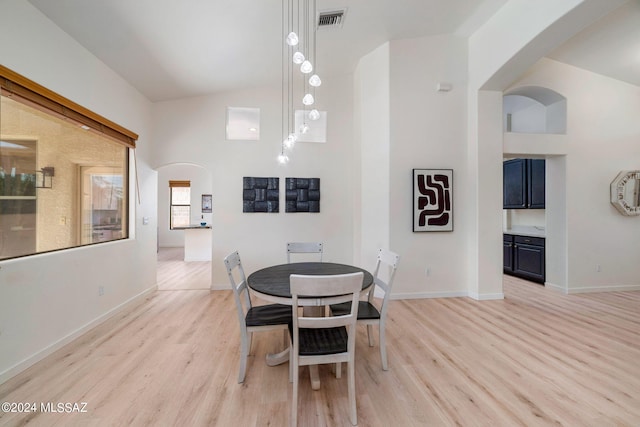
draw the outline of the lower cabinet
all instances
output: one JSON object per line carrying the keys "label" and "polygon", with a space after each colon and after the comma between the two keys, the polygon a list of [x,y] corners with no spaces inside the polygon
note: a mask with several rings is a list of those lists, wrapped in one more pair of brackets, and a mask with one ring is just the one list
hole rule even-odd
{"label": "lower cabinet", "polygon": [[520,277],[541,283],[545,282],[545,239],[543,238],[504,234],[503,237],[504,244],[503,255],[504,260],[503,265],[503,269],[504,273]]}

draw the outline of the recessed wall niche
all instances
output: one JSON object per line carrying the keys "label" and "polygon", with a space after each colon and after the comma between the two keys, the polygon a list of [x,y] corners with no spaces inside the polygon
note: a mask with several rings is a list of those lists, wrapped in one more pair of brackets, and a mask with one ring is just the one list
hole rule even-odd
{"label": "recessed wall niche", "polygon": [[243,140],[256,141],[260,139],[260,108],[238,107],[227,107],[226,122],[226,140]]}
{"label": "recessed wall niche", "polygon": [[537,86],[524,86],[505,92],[503,99],[503,120],[505,132],[524,133],[559,134],[565,134],[566,130],[567,114],[566,115],[567,103],[566,97],[550,89]]}

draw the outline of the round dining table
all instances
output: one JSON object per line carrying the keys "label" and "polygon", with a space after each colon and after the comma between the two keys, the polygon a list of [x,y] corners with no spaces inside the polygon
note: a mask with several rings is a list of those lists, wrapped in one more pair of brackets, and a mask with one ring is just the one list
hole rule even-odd
{"label": "round dining table", "polygon": [[[267,267],[256,271],[249,275],[247,279],[248,287],[260,298],[270,302],[291,305],[290,278],[291,274],[310,275],[334,275],[360,272],[364,273],[362,291],[366,290],[373,284],[373,277],[371,273],[359,267],[344,264],[325,262],[298,262]],[[341,302],[347,301],[350,297],[337,295],[323,298],[312,297],[299,297],[299,306],[324,306]]]}
{"label": "round dining table", "polygon": [[[292,298],[290,290],[290,278],[291,274],[310,275],[334,275],[360,272],[364,273],[362,289],[364,292],[373,284],[374,280],[371,273],[359,267],[344,264],[325,262],[298,262],[267,267],[254,272],[247,277],[247,285],[256,296],[266,301],[288,305],[292,305]],[[297,303],[304,308],[304,316],[323,316],[325,306],[351,300],[351,295],[337,295],[328,297],[300,296]],[[267,354],[266,361],[270,367],[289,361],[288,348],[277,354]],[[310,365],[310,374],[312,387],[315,391],[320,388],[320,381],[317,366]]]}

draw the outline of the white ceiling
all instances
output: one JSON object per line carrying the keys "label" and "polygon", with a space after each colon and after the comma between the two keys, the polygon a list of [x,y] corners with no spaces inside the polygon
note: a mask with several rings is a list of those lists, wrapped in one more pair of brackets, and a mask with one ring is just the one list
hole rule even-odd
{"label": "white ceiling", "polygon": [[[28,0],[71,36],[129,82],[153,102],[281,82],[282,13],[280,0]],[[508,0],[316,0],[319,11],[348,8],[342,28],[317,31],[317,71],[321,76],[350,73],[361,57],[388,40],[446,33],[470,34]],[[571,40],[549,57],[640,86],[640,0],[631,0],[627,5]]]}
{"label": "white ceiling", "polygon": [[632,0],[584,30],[547,56],[553,59],[639,86],[640,86],[640,0]]}

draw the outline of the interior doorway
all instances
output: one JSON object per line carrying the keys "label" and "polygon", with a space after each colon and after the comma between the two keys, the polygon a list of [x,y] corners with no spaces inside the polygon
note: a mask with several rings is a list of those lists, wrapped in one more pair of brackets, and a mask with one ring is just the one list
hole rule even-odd
{"label": "interior doorway", "polygon": [[211,225],[215,211],[215,199],[204,209],[202,205],[202,195],[212,195],[212,173],[202,166],[190,163],[176,163],[161,166],[157,168],[158,186],[158,249],[157,282],[158,290],[211,290],[212,266],[211,261],[185,261],[185,230],[179,229],[170,229],[170,192],[169,181],[176,180],[190,181],[190,224],[198,225],[202,222]]}

